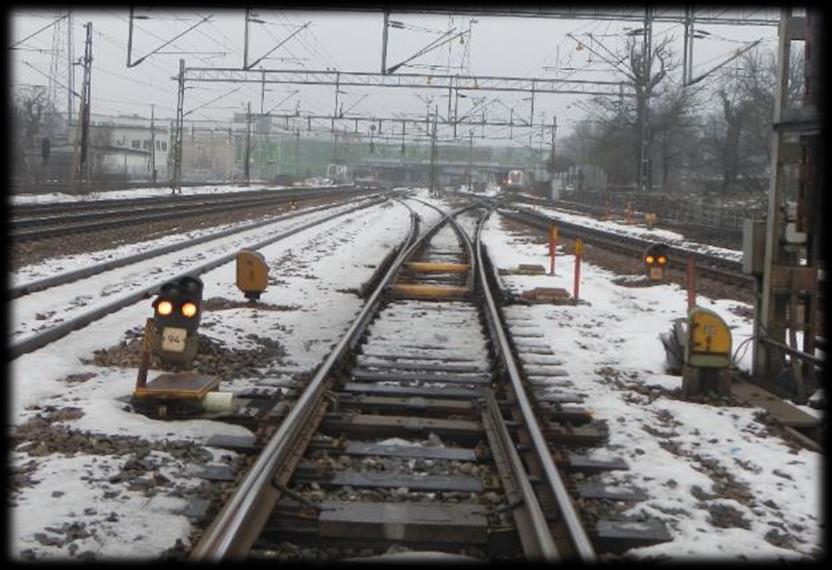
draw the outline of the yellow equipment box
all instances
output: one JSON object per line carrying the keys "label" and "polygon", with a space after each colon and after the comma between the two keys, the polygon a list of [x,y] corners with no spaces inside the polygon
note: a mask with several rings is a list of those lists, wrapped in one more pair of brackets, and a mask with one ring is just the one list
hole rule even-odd
{"label": "yellow equipment box", "polygon": [[693,307],[688,314],[688,339],[685,358],[686,363],[691,366],[713,368],[728,367],[731,362],[732,337],[730,330],[722,318],[714,312],[700,307]]}

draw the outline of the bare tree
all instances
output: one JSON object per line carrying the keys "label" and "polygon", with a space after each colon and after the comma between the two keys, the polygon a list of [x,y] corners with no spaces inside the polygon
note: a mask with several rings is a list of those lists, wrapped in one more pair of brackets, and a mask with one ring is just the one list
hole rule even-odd
{"label": "bare tree", "polygon": [[[719,103],[719,110],[709,117],[706,139],[711,148],[710,157],[711,168],[720,176],[719,193],[723,198],[733,193],[752,194],[766,192],[770,158],[770,145],[774,104],[774,91],[777,78],[776,62],[773,51],[753,50],[744,55],[737,66],[724,69],[713,92]],[[802,91],[802,54],[796,50],[791,53],[792,62],[789,66],[792,74],[789,80],[787,96],[790,101],[798,100]]]}

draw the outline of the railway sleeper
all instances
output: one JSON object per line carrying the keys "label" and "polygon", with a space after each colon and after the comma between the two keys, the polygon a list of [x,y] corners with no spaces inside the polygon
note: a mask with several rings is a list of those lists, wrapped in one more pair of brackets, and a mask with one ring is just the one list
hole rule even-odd
{"label": "railway sleeper", "polygon": [[274,532],[283,537],[289,537],[297,533],[313,534],[328,541],[333,538],[350,539],[351,543],[368,540],[397,541],[412,543],[478,544],[483,546],[489,542],[489,524],[487,507],[481,505],[430,503],[354,503],[335,501],[326,501],[320,504],[320,509],[315,515],[313,509],[303,508],[309,515],[299,518],[295,513],[297,506],[288,501],[281,500],[266,528],[269,533]]}
{"label": "railway sleeper", "polygon": [[340,454],[354,456],[368,456],[391,457],[411,459],[433,459],[474,462],[483,460],[486,454],[484,448],[425,447],[420,445],[385,444],[376,442],[350,441],[344,443],[317,441],[313,440],[310,449],[314,451],[323,450],[333,454]]}
{"label": "railway sleeper", "polygon": [[360,355],[355,361],[364,369],[371,370],[391,370],[425,372],[479,373],[486,373],[490,370],[487,364],[475,363],[442,363],[401,362],[392,360],[396,356],[390,356],[390,360],[384,360],[374,359]]}
{"label": "railway sleeper", "polygon": [[467,420],[457,420],[396,416],[386,416],[363,414],[357,415],[332,413],[327,415],[323,423],[323,432],[342,434],[349,436],[391,437],[396,436],[412,436],[417,433],[426,436],[432,432],[441,437],[462,441],[471,441],[478,442],[483,436],[483,426],[478,422]]}
{"label": "railway sleeper", "polygon": [[467,363],[476,366],[483,366],[482,361],[486,359],[485,355],[475,358],[470,356],[454,355],[435,355],[422,352],[382,352],[375,347],[369,350],[365,349],[358,354],[357,360],[360,364],[363,359],[388,360],[405,361],[412,360],[422,362],[427,361],[440,364],[447,363]]}
{"label": "railway sleeper", "polygon": [[487,490],[500,490],[499,484],[495,485],[496,481],[484,481],[477,477],[465,476],[421,475],[413,475],[389,473],[361,472],[351,470],[322,472],[318,465],[313,463],[301,463],[296,470],[292,480],[292,485],[301,484],[316,483],[321,486],[332,487],[348,486],[355,488],[387,488],[392,489],[405,488],[412,492],[458,492],[481,493]]}
{"label": "railway sleeper", "polygon": [[608,437],[608,432],[605,425],[599,422],[595,422],[588,425],[582,426],[557,425],[550,423],[542,428],[547,441],[556,444],[570,446],[595,446],[605,443]]}
{"label": "railway sleeper", "polygon": [[482,397],[484,392],[481,387],[472,388],[450,387],[411,386],[391,385],[380,383],[370,383],[350,382],[341,387],[341,391],[366,394],[385,395],[405,397],[413,396],[462,399],[470,399]]}
{"label": "railway sleeper", "polygon": [[[327,451],[333,454],[341,454],[355,456],[376,456],[415,459],[441,459],[459,461],[482,461],[490,457],[490,452],[483,447],[471,448],[438,447],[425,447],[418,445],[385,444],[373,442],[349,441],[343,445],[334,441],[313,441],[309,449]],[[565,452],[554,456],[558,465],[571,472],[593,474],[617,470],[630,470],[626,461],[618,457],[599,459],[593,459],[581,454]],[[234,436],[225,436],[221,439],[217,436],[208,441],[210,445],[240,452],[255,453],[262,448],[254,444],[253,437],[248,437],[246,441],[241,442]],[[525,444],[515,444],[518,452],[530,451],[530,447]]]}
{"label": "railway sleeper", "polygon": [[672,536],[664,523],[656,519],[640,520],[622,520],[602,519],[597,521],[596,526],[591,532],[597,546],[605,551],[612,553],[620,553],[633,548],[644,547],[671,541]]}
{"label": "railway sleeper", "polygon": [[376,382],[388,381],[401,382],[432,382],[461,384],[474,384],[489,385],[492,380],[491,375],[487,373],[444,373],[446,374],[429,372],[383,371],[378,371],[357,367],[352,369],[351,375],[354,380]]}
{"label": "railway sleeper", "polygon": [[430,399],[417,396],[408,397],[375,396],[337,393],[339,409],[352,409],[359,408],[365,413],[387,413],[418,412],[423,415],[438,415],[444,417],[452,415],[472,416],[476,410],[474,404],[469,401],[450,399]]}
{"label": "railway sleeper", "polygon": [[541,403],[551,402],[560,404],[573,403],[581,403],[585,400],[585,395],[578,393],[555,392],[549,391],[550,392],[538,393],[535,394],[535,398],[536,402]]}

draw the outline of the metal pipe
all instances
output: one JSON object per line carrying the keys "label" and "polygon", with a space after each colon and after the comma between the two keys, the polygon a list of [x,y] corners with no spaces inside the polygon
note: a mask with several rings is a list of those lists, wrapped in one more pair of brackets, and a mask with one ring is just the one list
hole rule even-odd
{"label": "metal pipe", "polygon": [[779,348],[789,354],[801,359],[806,360],[818,365],[824,365],[825,361],[822,359],[793,348],[787,345],[766,337],[762,336],[758,338],[760,341]]}

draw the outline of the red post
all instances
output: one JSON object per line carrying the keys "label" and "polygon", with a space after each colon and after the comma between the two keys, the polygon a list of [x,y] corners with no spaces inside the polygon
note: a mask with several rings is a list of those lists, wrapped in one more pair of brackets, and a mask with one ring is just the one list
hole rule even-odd
{"label": "red post", "polygon": [[696,302],[695,279],[695,265],[693,256],[689,256],[687,262],[687,288],[688,308],[689,310],[695,306]]}
{"label": "red post", "polygon": [[558,230],[556,225],[552,224],[549,228],[549,246],[550,268],[550,275],[554,275],[555,265],[556,249],[558,237]]}
{"label": "red post", "polygon": [[579,298],[580,269],[582,250],[582,241],[578,238],[575,242],[575,263],[574,276],[573,297],[573,301],[577,302]]}

